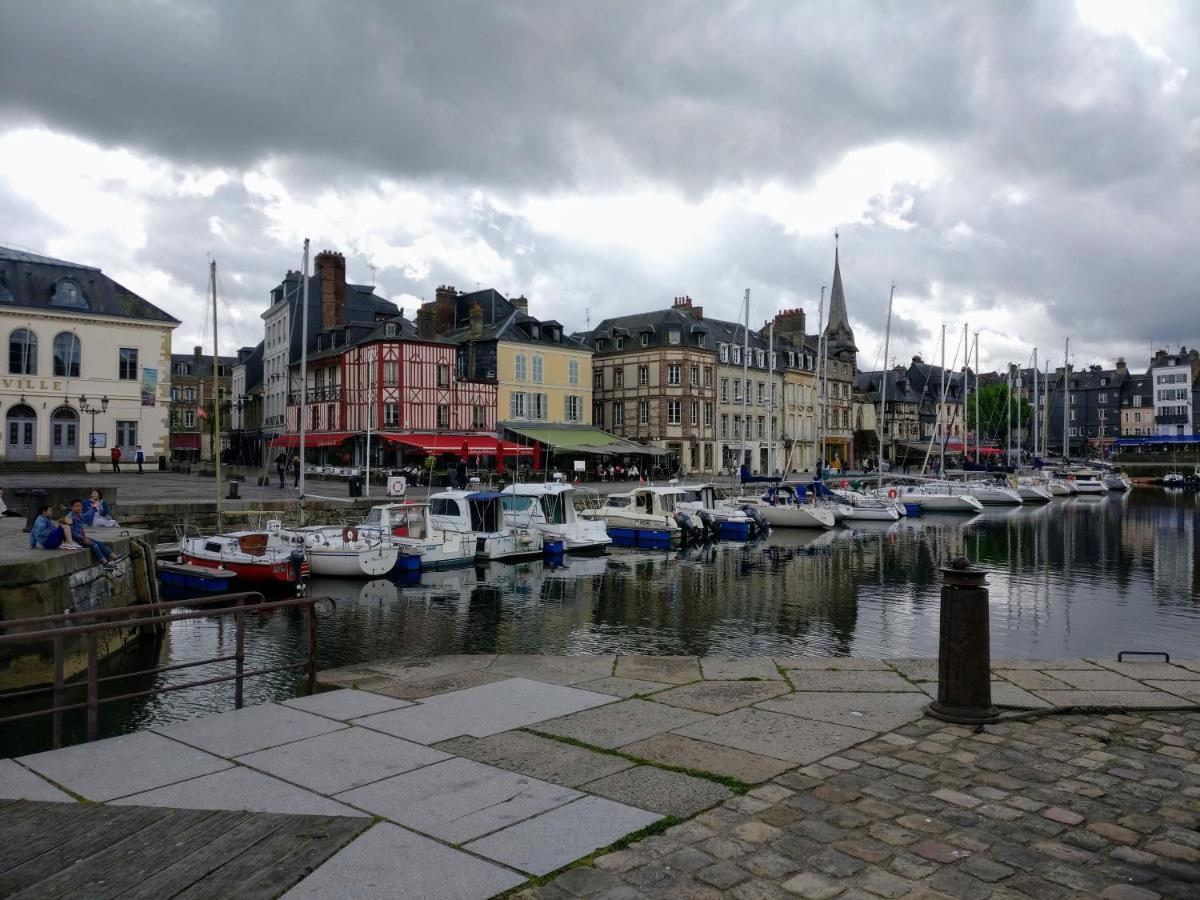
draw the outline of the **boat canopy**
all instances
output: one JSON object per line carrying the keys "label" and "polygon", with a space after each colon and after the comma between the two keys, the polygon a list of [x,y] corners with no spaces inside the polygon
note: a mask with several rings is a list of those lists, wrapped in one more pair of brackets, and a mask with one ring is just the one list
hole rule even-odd
{"label": "boat canopy", "polygon": [[741,483],[771,483],[778,484],[784,479],[780,476],[752,475],[747,466],[743,465],[740,468],[740,475]]}

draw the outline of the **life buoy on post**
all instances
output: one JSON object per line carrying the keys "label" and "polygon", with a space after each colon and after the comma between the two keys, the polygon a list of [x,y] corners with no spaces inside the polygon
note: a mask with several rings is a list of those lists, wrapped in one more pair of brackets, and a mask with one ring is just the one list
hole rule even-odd
{"label": "life buoy on post", "polygon": [[849,481],[843,478],[840,482],[840,488],[845,489],[849,486]]}
{"label": "life buoy on post", "polygon": [[349,544],[357,542],[359,535],[358,529],[354,526],[348,525],[342,529],[342,536],[343,542]]}
{"label": "life buoy on post", "polygon": [[891,487],[888,491],[888,495],[889,499],[896,499],[898,495],[897,490]]}

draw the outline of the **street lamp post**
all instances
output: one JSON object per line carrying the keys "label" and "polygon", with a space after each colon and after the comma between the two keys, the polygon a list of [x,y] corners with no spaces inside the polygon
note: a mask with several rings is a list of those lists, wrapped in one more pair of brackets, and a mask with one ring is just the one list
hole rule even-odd
{"label": "street lamp post", "polygon": [[97,463],[95,451],[95,417],[97,413],[106,412],[109,402],[109,398],[105,395],[100,400],[100,406],[98,407],[88,405],[88,398],[83,394],[79,398],[80,412],[91,415],[91,428],[89,434],[90,456],[90,462]]}

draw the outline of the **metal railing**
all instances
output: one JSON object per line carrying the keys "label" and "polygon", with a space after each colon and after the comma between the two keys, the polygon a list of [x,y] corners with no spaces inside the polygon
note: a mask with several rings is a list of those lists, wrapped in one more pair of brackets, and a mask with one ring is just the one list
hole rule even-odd
{"label": "metal railing", "polygon": [[[53,684],[0,693],[0,702],[51,693],[51,707],[0,717],[0,727],[11,722],[45,716],[53,716],[52,735],[54,749],[62,745],[63,713],[86,709],[86,741],[97,740],[101,705],[233,680],[235,708],[243,706],[243,683],[246,678],[304,668],[308,693],[316,689],[317,624],[316,605],[324,598],[296,597],[269,601],[259,592],[246,592],[208,597],[58,614],[51,616],[0,621],[0,651],[7,646],[46,642],[53,644]],[[100,676],[99,638],[102,633],[132,629],[161,631],[170,623],[214,616],[232,616],[235,621],[235,650],[231,654]],[[306,661],[250,670],[245,669],[245,615],[293,608],[304,609],[308,629]],[[109,696],[100,697],[100,685],[125,679],[227,662],[235,664],[232,673]],[[67,683],[64,672],[68,638],[82,638],[86,649],[85,679]],[[86,689],[86,700],[65,703],[66,691]]]}

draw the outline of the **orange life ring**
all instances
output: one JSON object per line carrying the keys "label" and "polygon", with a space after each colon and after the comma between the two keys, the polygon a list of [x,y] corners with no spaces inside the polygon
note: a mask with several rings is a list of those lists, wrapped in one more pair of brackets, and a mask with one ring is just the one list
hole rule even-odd
{"label": "orange life ring", "polygon": [[1068,474],[1067,479],[1068,481],[1072,481],[1076,480],[1076,476],[1073,474]]}
{"label": "orange life ring", "polygon": [[359,535],[358,529],[354,526],[348,525],[342,529],[342,539],[344,543],[353,543],[357,542]]}
{"label": "orange life ring", "polygon": [[898,495],[897,491],[893,488],[888,490],[888,497],[891,499],[896,499]]}

